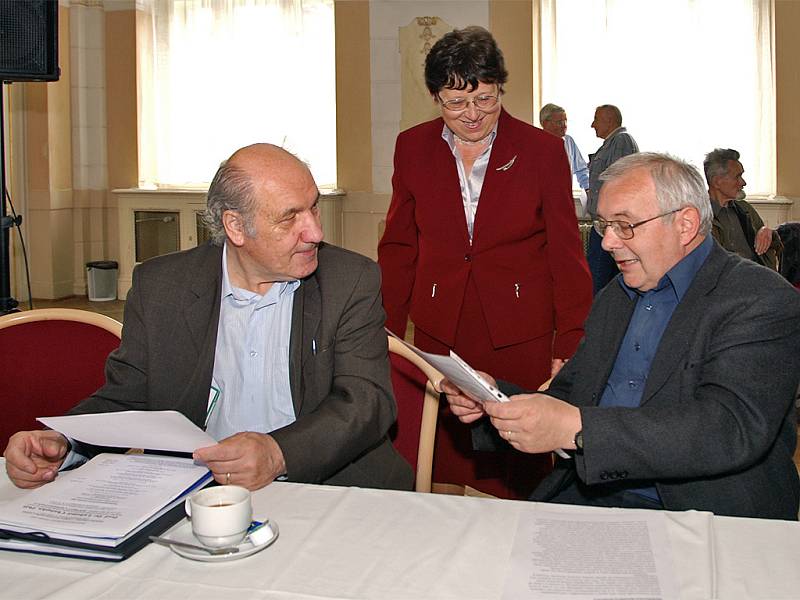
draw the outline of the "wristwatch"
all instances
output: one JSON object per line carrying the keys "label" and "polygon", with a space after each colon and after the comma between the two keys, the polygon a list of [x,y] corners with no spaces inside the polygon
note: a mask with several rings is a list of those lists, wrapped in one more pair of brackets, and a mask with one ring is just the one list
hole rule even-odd
{"label": "wristwatch", "polygon": [[576,453],[582,453],[584,448],[583,443],[583,434],[581,429],[575,435],[574,440],[574,444],[576,448]]}

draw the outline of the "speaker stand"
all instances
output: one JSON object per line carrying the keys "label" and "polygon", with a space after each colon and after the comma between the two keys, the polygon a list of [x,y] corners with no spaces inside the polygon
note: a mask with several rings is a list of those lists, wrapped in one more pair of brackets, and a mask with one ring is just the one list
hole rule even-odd
{"label": "speaker stand", "polygon": [[10,285],[10,232],[15,223],[12,217],[7,216],[5,158],[5,117],[2,85],[8,83],[4,81],[0,83],[0,193],[2,197],[0,201],[0,316],[13,312],[17,312],[18,301],[11,296]]}

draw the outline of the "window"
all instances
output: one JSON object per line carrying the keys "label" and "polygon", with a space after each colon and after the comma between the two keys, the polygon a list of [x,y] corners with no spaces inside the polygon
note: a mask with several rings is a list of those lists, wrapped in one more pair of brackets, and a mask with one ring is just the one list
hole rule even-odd
{"label": "window", "polygon": [[585,155],[595,151],[602,142],[590,127],[596,105],[615,104],[621,109],[624,123],[643,151],[665,151],[693,162],[701,171],[704,154],[717,147],[733,147],[741,152],[750,194],[771,194],[775,192],[775,99],[773,73],[772,3],[768,0],[676,0],[643,2],[639,0],[541,0],[541,102],[553,102],[566,108],[569,119],[569,131]]}
{"label": "window", "polygon": [[334,185],[336,176],[335,115],[335,73],[333,0],[146,0],[137,25],[137,40],[139,91],[139,167],[141,187],[207,185],[220,163],[237,148],[255,142],[268,142],[285,147],[309,163],[318,185]]}

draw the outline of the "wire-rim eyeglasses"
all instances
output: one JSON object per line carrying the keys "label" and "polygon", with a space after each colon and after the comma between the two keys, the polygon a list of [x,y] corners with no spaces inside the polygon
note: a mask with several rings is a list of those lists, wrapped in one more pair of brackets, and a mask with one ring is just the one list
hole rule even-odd
{"label": "wire-rim eyeglasses", "polygon": [[488,110],[492,108],[498,103],[499,95],[492,95],[484,94],[471,99],[465,98],[456,98],[444,101],[440,98],[440,103],[443,108],[452,112],[462,112],[466,110],[471,102],[478,110]]}
{"label": "wire-rim eyeglasses", "polygon": [[592,219],[592,224],[595,231],[603,238],[607,229],[609,226],[617,237],[624,240],[628,240],[634,238],[634,229],[642,225],[668,215],[672,214],[681,210],[683,208],[679,208],[655,216],[635,223],[631,223],[627,221],[617,220],[607,221],[601,218]]}

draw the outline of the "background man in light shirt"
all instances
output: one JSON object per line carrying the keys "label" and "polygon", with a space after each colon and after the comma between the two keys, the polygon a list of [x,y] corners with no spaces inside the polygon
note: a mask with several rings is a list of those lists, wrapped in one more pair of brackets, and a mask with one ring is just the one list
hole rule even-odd
{"label": "background man in light shirt", "polygon": [[[284,475],[289,481],[410,489],[413,478],[411,468],[395,451],[386,434],[397,415],[390,380],[378,266],[369,259],[322,242],[318,189],[307,167],[290,153],[266,143],[241,148],[220,167],[209,189],[206,219],[214,239],[199,248],[151,259],[136,268],[126,303],[121,346],[107,358],[105,386],[71,410],[71,414],[133,410],[178,410],[221,442],[195,451],[195,459],[208,465],[217,481],[257,489]],[[69,452],[69,442],[54,430],[15,433],[5,451],[7,475],[19,487],[35,487],[52,480]]]}
{"label": "background man in light shirt", "polygon": [[566,134],[567,128],[567,117],[565,109],[552,103],[544,105],[539,114],[540,124],[545,131],[563,139],[572,174],[576,178],[580,188],[588,192],[589,184],[589,174],[588,165],[572,137]]}

